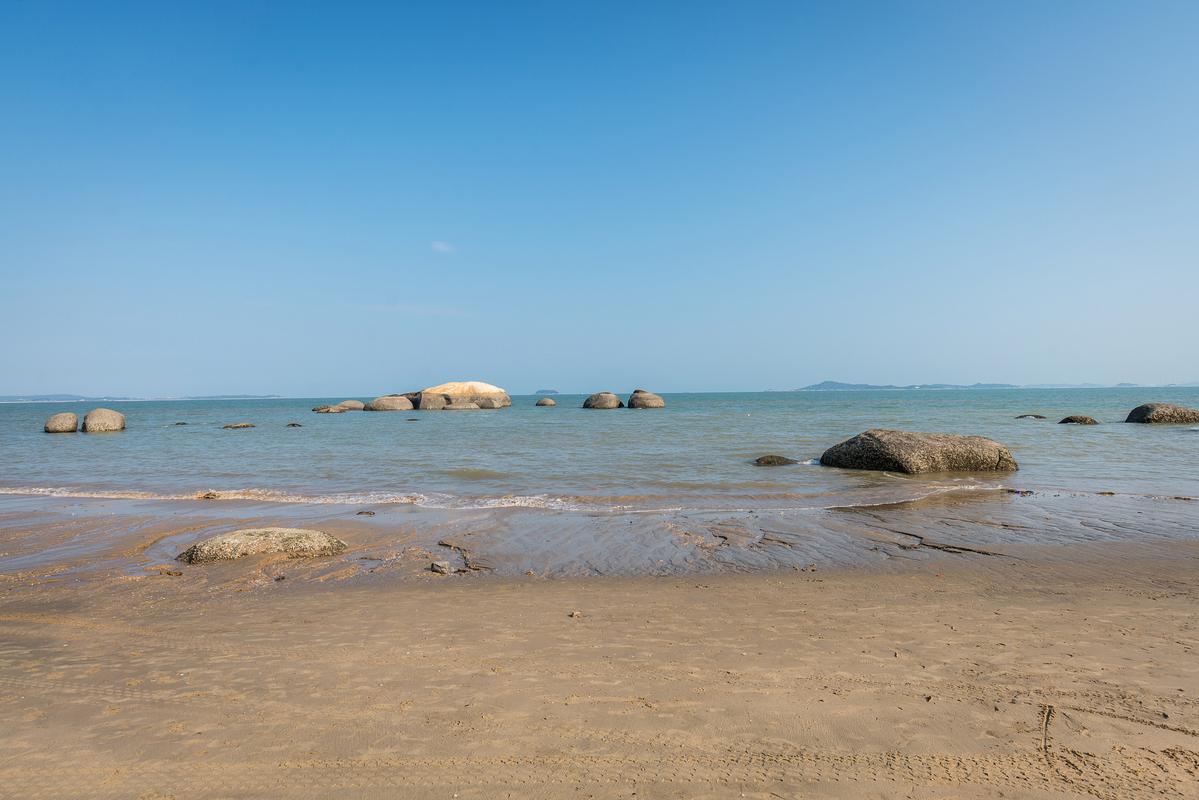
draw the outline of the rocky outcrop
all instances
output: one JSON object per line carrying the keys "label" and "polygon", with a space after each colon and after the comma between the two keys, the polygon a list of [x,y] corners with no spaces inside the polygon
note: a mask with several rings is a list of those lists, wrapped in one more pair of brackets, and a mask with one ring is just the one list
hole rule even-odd
{"label": "rocky outcrop", "polygon": [[770,454],[759,457],[753,463],[757,466],[775,466],[792,465],[798,463],[798,461],[783,456]]}
{"label": "rocky outcrop", "polygon": [[479,381],[454,381],[423,389],[421,393],[443,394],[448,397],[450,403],[462,402],[479,404],[480,400],[493,400],[497,402],[499,408],[510,406],[511,400],[507,392],[499,387]]}
{"label": "rocky outcrop", "polygon": [[267,528],[238,530],[201,541],[179,554],[177,560],[190,564],[201,564],[262,554],[283,554],[290,558],[302,558],[334,555],[343,551],[347,546],[345,542],[320,531],[300,529],[271,527]]}
{"label": "rocky outcrop", "polygon": [[501,401],[495,398],[481,398],[474,403],[479,409],[499,409],[504,407]]}
{"label": "rocky outcrop", "polygon": [[82,430],[86,432],[113,432],[125,430],[125,415],[110,409],[98,408],[87,413],[84,418]]}
{"label": "rocky outcrop", "polygon": [[337,406],[348,411],[360,410],[364,410],[365,404],[361,401],[354,399],[347,399],[338,403]]}
{"label": "rocky outcrop", "polygon": [[1023,414],[1016,417],[1016,419],[1030,419],[1043,420],[1047,418],[1044,415],[1036,414]]}
{"label": "rocky outcrop", "polygon": [[551,407],[556,406],[556,401],[551,398],[547,397],[542,397],[536,401],[535,405],[542,407]]}
{"label": "rocky outcrop", "polygon": [[413,404],[407,397],[400,395],[389,395],[375,398],[364,405],[364,411],[407,411],[413,409]]}
{"label": "rocky outcrop", "polygon": [[246,422],[239,422],[241,423],[236,423],[224,425],[222,429],[235,430],[254,428],[254,424]]}
{"label": "rocky outcrop", "polygon": [[451,403],[451,398],[445,394],[430,392],[418,392],[408,396],[413,402],[414,407],[424,411],[438,410],[442,410]]}
{"label": "rocky outcrop", "polygon": [[1126,418],[1127,423],[1173,424],[1190,424],[1199,423],[1199,409],[1194,409],[1179,405],[1158,403],[1152,403],[1139,406],[1131,411]]}
{"label": "rocky outcrop", "polygon": [[642,389],[636,389],[630,396],[627,402],[627,408],[634,409],[663,408],[665,405],[664,400],[658,395]]}
{"label": "rocky outcrop", "polygon": [[455,401],[445,406],[443,410],[450,411],[459,411],[480,410],[481,407],[477,404],[473,402],[459,401]]}
{"label": "rocky outcrop", "polygon": [[1099,423],[1094,418],[1083,415],[1070,415],[1059,421],[1059,424],[1095,425]]}
{"label": "rocky outcrop", "polygon": [[583,403],[583,408],[594,409],[612,409],[625,407],[619,398],[614,393],[608,392],[598,392],[589,396]]}
{"label": "rocky outcrop", "polygon": [[52,415],[44,424],[44,432],[49,433],[55,433],[76,432],[78,428],[78,419],[76,413],[64,412]]}
{"label": "rocky outcrop", "polygon": [[311,410],[316,413],[343,413],[348,410],[340,405],[324,405],[322,406],[315,407]]}
{"label": "rocky outcrop", "polygon": [[831,447],[821,456],[820,463],[826,466],[854,469],[891,471],[907,473],[948,472],[980,472],[1013,471],[1019,467],[1007,448],[994,441],[980,436],[910,432],[881,429],[872,429]]}

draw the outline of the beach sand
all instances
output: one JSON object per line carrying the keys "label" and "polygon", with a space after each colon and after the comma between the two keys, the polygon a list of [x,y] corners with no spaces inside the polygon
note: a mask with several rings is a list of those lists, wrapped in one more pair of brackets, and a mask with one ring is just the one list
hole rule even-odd
{"label": "beach sand", "polygon": [[173,575],[163,569],[86,579],[54,571],[6,576],[0,594],[0,797],[275,798],[279,797],[610,798],[1073,798],[1199,797],[1199,544],[1173,541],[1151,551],[1120,543],[1071,547],[1071,557],[1002,559],[962,553],[910,564],[904,569],[794,569],[723,575],[554,579],[461,575],[358,584],[290,562],[241,562]]}

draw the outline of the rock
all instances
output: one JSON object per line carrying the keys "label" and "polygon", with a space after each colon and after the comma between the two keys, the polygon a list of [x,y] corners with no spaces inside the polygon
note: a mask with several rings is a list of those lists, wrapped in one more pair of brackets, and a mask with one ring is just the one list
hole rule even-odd
{"label": "rock", "polygon": [[365,404],[361,401],[353,399],[347,399],[338,403],[337,406],[349,411],[358,410],[364,410]]}
{"label": "rock", "polygon": [[422,393],[444,394],[448,396],[450,403],[461,402],[478,404],[481,399],[497,400],[500,408],[510,406],[511,400],[507,392],[499,387],[479,381],[454,381],[423,389]]}
{"label": "rock", "polygon": [[406,396],[390,395],[375,398],[364,405],[364,411],[408,411],[413,409],[413,404]]}
{"label": "rock", "polygon": [[239,422],[241,423],[236,423],[224,425],[223,429],[237,430],[242,429],[254,428],[256,425],[246,422]]}
{"label": "rock", "polygon": [[583,403],[583,408],[596,409],[612,409],[625,407],[624,405],[616,395],[610,392],[598,392],[589,396]]}
{"label": "rock", "polygon": [[430,570],[438,574],[447,575],[451,573],[452,569],[450,563],[447,561],[433,561],[430,565]]}
{"label": "rock", "polygon": [[1184,424],[1191,424],[1199,422],[1199,410],[1173,404],[1152,403],[1139,406],[1131,411],[1125,421],[1131,423]]}
{"label": "rock", "polygon": [[320,531],[300,529],[271,527],[267,528],[237,530],[201,541],[178,555],[176,559],[185,563],[198,564],[241,558],[246,556],[271,553],[283,554],[290,558],[313,557],[332,555],[342,552],[347,546],[345,542]]}
{"label": "rock", "polygon": [[454,411],[479,410],[480,406],[473,402],[455,401],[445,406],[444,410]]}
{"label": "rock", "polygon": [[487,398],[485,397],[475,401],[475,405],[482,409],[499,409],[505,407],[497,398]]}
{"label": "rock", "polygon": [[200,493],[196,495],[196,499],[205,500],[212,500],[219,499],[220,495],[216,492],[211,490]]}
{"label": "rock", "polygon": [[344,413],[347,409],[340,406],[325,405],[323,406],[319,406],[312,409],[314,413]]}
{"label": "rock", "polygon": [[542,397],[536,401],[535,405],[541,407],[551,407],[556,406],[556,401],[551,398],[547,397]]}
{"label": "rock", "polygon": [[772,454],[762,456],[756,459],[753,463],[758,466],[775,466],[790,465],[798,463],[796,460],[781,456]]}
{"label": "rock", "polygon": [[448,395],[430,392],[419,392],[412,394],[416,399],[412,400],[414,407],[419,409],[428,411],[443,410],[451,401]]}
{"label": "rock", "polygon": [[87,413],[84,418],[82,430],[86,432],[110,432],[121,431],[125,429],[125,415],[110,409],[98,408]]}
{"label": "rock", "polygon": [[568,617],[576,619],[580,618],[583,616],[581,612],[577,610],[572,610],[574,611],[569,612]]}
{"label": "rock", "polygon": [[296,428],[303,427],[301,423],[295,422],[290,422],[286,424],[286,427],[291,428]]}
{"label": "rock", "polygon": [[186,422],[180,421],[174,423],[174,426],[186,426],[189,424]]}
{"label": "rock", "polygon": [[987,471],[1011,471],[1019,469],[1010,452],[1000,444],[984,437],[898,431],[883,429],[872,429],[834,446],[825,451],[820,460],[821,465],[853,469],[895,471],[907,473]]}
{"label": "rock", "polygon": [[53,433],[76,432],[78,427],[78,419],[76,413],[66,412],[53,414],[44,424],[44,432],[49,433]]}
{"label": "rock", "polygon": [[361,510],[356,512],[356,515],[369,516],[375,516],[376,512],[368,510]]}
{"label": "rock", "polygon": [[1016,419],[1030,419],[1043,420],[1047,418],[1044,415],[1036,414],[1023,414],[1016,417]]}
{"label": "rock", "polygon": [[659,395],[640,389],[636,389],[630,396],[627,402],[627,407],[631,409],[636,408],[663,408],[665,405],[664,401]]}
{"label": "rock", "polygon": [[1059,424],[1069,424],[1090,425],[1094,425],[1098,424],[1096,420],[1091,417],[1083,415],[1072,415],[1066,417],[1059,421]]}

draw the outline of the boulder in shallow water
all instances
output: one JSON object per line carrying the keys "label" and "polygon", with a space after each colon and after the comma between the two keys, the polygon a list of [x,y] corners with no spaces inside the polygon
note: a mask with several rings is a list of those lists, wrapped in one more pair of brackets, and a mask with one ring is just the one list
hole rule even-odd
{"label": "boulder in shallow water", "polygon": [[302,424],[301,424],[297,422],[290,422],[286,424],[286,427],[291,428],[297,428],[302,427]]}
{"label": "boulder in shallow water", "polygon": [[254,424],[246,422],[239,422],[241,423],[236,423],[224,425],[222,429],[235,430],[254,428]]}
{"label": "boulder in shallow water", "polygon": [[893,471],[913,474],[932,472],[988,472],[1017,470],[1018,466],[1008,449],[994,441],[980,436],[910,432],[882,429],[872,429],[831,447],[821,456],[820,463],[826,466],[855,469]]}
{"label": "boulder in shallow water", "polygon": [[1016,417],[1017,420],[1022,419],[1030,419],[1043,420],[1047,418],[1043,415],[1035,414],[1023,414]]}
{"label": "boulder in shallow water", "polygon": [[431,411],[442,410],[452,402],[450,397],[441,393],[429,392],[416,392],[409,396],[413,403],[414,407],[420,410]]}
{"label": "boulder in shallow water", "polygon": [[551,398],[547,397],[542,397],[536,401],[535,405],[541,407],[551,407],[556,406],[556,401]]}
{"label": "boulder in shallow water", "polygon": [[364,411],[408,411],[413,409],[413,404],[407,397],[400,395],[390,395],[375,398],[364,405]]}
{"label": "boulder in shallow water", "polygon": [[364,410],[365,404],[361,401],[354,399],[347,399],[338,403],[337,406],[348,411],[360,410]]}
{"label": "boulder in shallow water", "polygon": [[1126,418],[1127,423],[1188,424],[1199,423],[1199,410],[1175,404],[1152,403],[1139,406],[1131,411]]}
{"label": "boulder in shallow water", "polygon": [[627,408],[634,409],[663,408],[665,405],[663,398],[656,394],[642,389],[636,389],[630,396],[627,402]]}
{"label": "boulder in shallow water", "polygon": [[797,460],[778,455],[770,454],[757,458],[753,463],[757,466],[780,466],[798,464]]}
{"label": "boulder in shallow water", "polygon": [[177,560],[191,564],[200,564],[262,554],[283,554],[290,558],[301,558],[334,555],[343,551],[347,546],[345,542],[320,531],[300,529],[271,527],[267,528],[237,530],[201,541],[178,555]]}
{"label": "boulder in shallow water", "polygon": [[458,402],[479,404],[479,400],[493,400],[499,403],[498,407],[503,408],[511,405],[511,400],[507,392],[500,387],[479,381],[453,381],[422,389],[422,394],[427,393],[447,395],[450,403]]}
{"label": "boulder in shallow water", "polygon": [[49,433],[53,433],[76,432],[78,428],[78,419],[76,413],[66,412],[61,413],[57,413],[48,418],[44,425],[44,432]]}
{"label": "boulder in shallow water", "polygon": [[479,409],[499,409],[505,407],[499,399],[483,397],[473,402]]}
{"label": "boulder in shallow water", "polygon": [[583,404],[583,408],[594,409],[608,409],[623,408],[624,406],[618,396],[611,392],[597,392],[586,398]]}
{"label": "boulder in shallow water", "polygon": [[125,415],[110,409],[98,408],[87,413],[84,418],[82,430],[86,432],[113,432],[125,430]]}
{"label": "boulder in shallow water", "polygon": [[1069,415],[1058,422],[1061,424],[1097,425],[1098,423],[1094,418],[1083,415]]}
{"label": "boulder in shallow water", "polygon": [[473,402],[455,401],[443,407],[445,411],[457,411],[480,410],[480,406]]}
{"label": "boulder in shallow water", "polygon": [[333,405],[325,405],[316,407],[311,410],[316,413],[343,413],[348,410],[344,407]]}

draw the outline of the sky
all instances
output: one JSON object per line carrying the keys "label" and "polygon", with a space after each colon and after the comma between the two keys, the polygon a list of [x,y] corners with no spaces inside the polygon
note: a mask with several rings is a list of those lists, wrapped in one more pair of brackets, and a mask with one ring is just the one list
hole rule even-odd
{"label": "sky", "polygon": [[453,379],[481,379],[509,389],[704,391],[782,389],[828,380],[876,383],[1168,383],[1199,378],[1199,2],[707,2],[69,3],[3,0],[0,20],[0,392],[152,396],[247,393],[317,396],[402,392]]}

